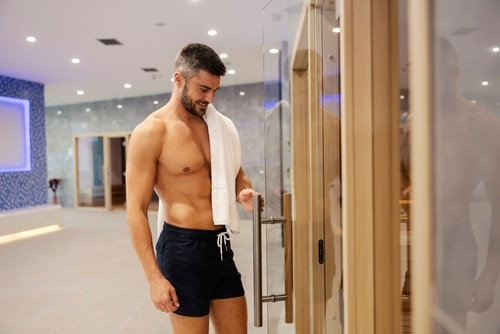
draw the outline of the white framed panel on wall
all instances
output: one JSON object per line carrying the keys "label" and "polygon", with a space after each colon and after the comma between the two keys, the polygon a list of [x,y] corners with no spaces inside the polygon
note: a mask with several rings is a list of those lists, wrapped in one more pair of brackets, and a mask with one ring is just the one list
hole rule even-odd
{"label": "white framed panel on wall", "polygon": [[5,97],[0,97],[0,172],[22,172],[31,170],[31,146],[30,123],[30,103],[28,100]]}

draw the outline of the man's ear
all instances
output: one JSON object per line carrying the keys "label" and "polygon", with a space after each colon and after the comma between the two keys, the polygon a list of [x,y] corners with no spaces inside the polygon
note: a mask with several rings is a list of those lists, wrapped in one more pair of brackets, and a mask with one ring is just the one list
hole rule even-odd
{"label": "man's ear", "polygon": [[176,85],[180,85],[182,83],[183,77],[181,73],[179,72],[175,72],[173,76],[173,80]]}

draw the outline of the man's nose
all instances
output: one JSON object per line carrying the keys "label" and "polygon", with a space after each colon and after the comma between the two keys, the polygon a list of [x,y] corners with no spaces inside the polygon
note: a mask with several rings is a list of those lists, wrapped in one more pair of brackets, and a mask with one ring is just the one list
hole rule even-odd
{"label": "man's nose", "polygon": [[205,95],[205,100],[210,103],[214,103],[213,102],[215,99],[215,92],[207,92]]}

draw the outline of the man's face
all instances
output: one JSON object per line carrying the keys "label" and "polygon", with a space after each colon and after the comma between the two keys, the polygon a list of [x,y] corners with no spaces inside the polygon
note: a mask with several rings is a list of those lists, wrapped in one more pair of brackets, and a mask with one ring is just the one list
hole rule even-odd
{"label": "man's face", "polygon": [[190,113],[197,116],[203,116],[206,112],[209,103],[213,103],[216,92],[220,87],[220,76],[215,76],[207,72],[202,70],[195,76],[185,81],[181,94],[181,102],[185,109]]}

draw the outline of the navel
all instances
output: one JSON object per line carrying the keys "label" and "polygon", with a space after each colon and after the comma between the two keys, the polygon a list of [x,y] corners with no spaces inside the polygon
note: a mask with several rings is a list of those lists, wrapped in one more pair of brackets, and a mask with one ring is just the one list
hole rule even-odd
{"label": "navel", "polygon": [[184,172],[186,173],[190,171],[190,167],[187,167],[187,166],[183,168],[183,172]]}

